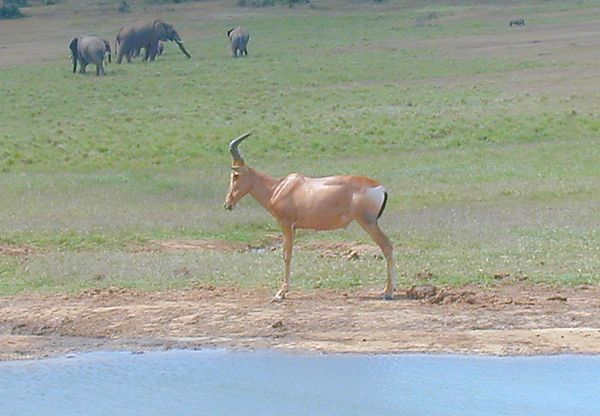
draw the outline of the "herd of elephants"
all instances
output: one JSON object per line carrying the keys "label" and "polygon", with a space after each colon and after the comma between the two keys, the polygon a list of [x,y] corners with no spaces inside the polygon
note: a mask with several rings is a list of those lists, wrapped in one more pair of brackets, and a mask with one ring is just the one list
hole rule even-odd
{"label": "herd of elephants", "polygon": [[[114,52],[117,59],[117,63],[121,63],[124,57],[130,63],[132,58],[139,55],[144,48],[144,60],[154,60],[156,56],[162,53],[164,46],[164,42],[175,41],[182,52],[190,59],[191,56],[184,47],[183,42],[178,32],[172,25],[161,20],[151,20],[131,23],[122,27],[116,35]],[[73,73],[76,72],[78,62],[80,67],[79,73],[85,73],[88,64],[96,64],[96,75],[104,75],[104,60],[107,55],[111,63],[111,50],[109,41],[97,36],[84,35],[72,39],[69,46],[72,55]],[[234,57],[247,55],[247,44],[249,40],[249,33],[241,27],[235,27],[226,32],[230,40],[232,53]]]}

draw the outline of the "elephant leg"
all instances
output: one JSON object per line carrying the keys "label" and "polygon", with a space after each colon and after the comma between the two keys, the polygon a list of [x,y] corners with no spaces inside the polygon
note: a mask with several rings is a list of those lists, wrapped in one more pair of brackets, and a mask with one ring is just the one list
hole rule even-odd
{"label": "elephant leg", "polygon": [[119,64],[122,62],[123,58],[124,56],[129,64],[130,62],[131,64],[131,51],[128,50],[126,46],[125,48],[122,44],[120,48],[118,53],[117,64]]}
{"label": "elephant leg", "polygon": [[87,62],[80,61],[80,68],[79,73],[81,74],[85,74],[86,72],[86,70]]}
{"label": "elephant leg", "polygon": [[158,51],[158,41],[156,42],[151,42],[150,46],[146,48],[149,49],[149,56],[151,61],[154,61],[157,55]]}

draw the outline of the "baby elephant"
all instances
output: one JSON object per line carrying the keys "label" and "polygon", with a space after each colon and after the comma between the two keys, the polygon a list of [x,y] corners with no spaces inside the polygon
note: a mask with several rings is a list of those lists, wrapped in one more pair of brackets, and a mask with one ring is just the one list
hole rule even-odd
{"label": "baby elephant", "polygon": [[96,36],[82,36],[75,38],[74,37],[69,45],[69,47],[72,53],[73,69],[73,73],[76,73],[77,62],[79,62],[80,68],[79,72],[83,75],[86,71],[86,66],[92,63],[96,65],[96,75],[104,75],[105,73],[103,64],[105,55],[108,52],[108,62],[111,62],[111,52],[110,45],[108,41]]}
{"label": "baby elephant", "polygon": [[248,54],[247,49],[247,44],[250,38],[249,33],[244,29],[240,27],[236,27],[229,30],[227,34],[231,42],[231,46],[233,57],[243,56]]}

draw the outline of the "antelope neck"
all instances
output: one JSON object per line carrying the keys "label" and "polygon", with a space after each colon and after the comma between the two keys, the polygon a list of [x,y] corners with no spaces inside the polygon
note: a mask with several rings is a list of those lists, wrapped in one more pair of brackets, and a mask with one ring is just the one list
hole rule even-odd
{"label": "antelope neck", "polygon": [[257,171],[253,169],[250,169],[250,174],[252,174],[255,178],[254,182],[249,192],[267,211],[270,211],[269,204],[275,188],[280,181],[281,180],[272,177],[268,175]]}

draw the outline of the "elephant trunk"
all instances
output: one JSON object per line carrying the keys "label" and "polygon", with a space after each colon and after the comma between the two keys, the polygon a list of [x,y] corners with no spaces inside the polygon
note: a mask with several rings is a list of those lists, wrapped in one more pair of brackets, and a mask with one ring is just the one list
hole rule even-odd
{"label": "elephant trunk", "polygon": [[183,44],[183,42],[175,40],[179,48],[182,52],[184,54],[189,58],[191,58],[191,55],[188,53]]}

